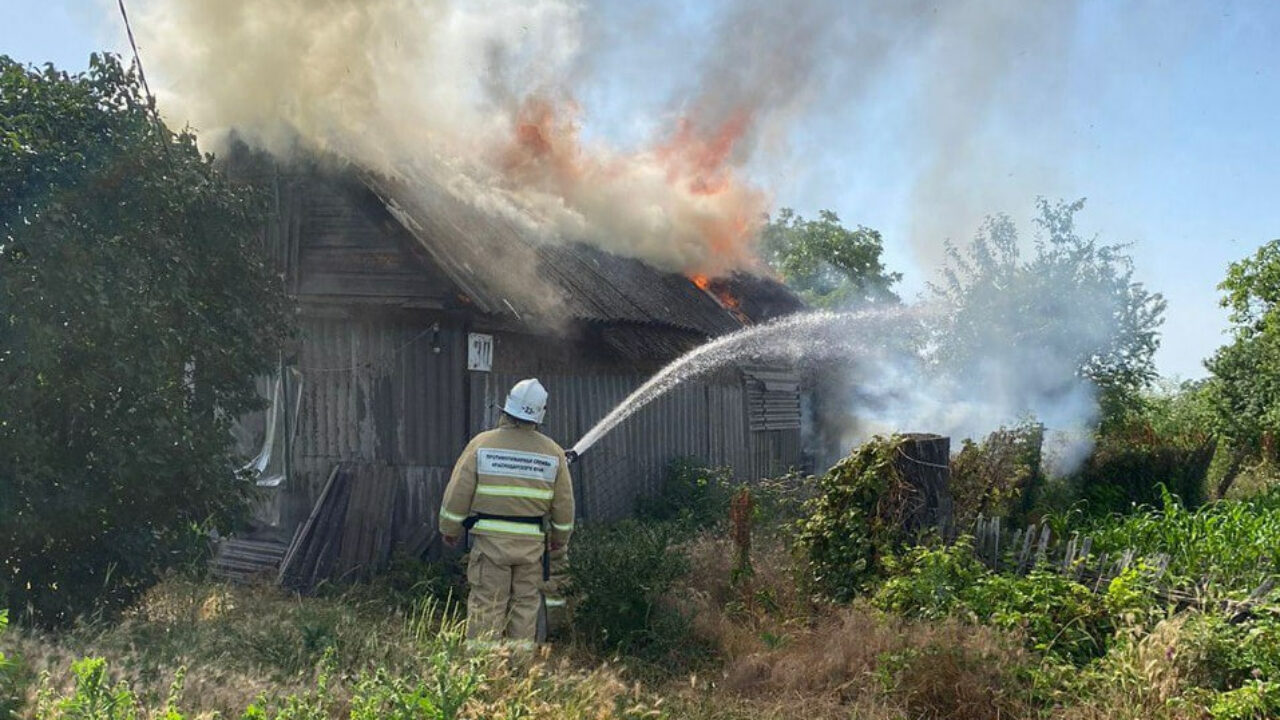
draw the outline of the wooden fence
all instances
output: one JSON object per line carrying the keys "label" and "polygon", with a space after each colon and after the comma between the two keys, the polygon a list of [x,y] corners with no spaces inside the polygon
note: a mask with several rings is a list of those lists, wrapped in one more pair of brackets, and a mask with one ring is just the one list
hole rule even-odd
{"label": "wooden fence", "polygon": [[[1074,532],[1067,538],[1054,538],[1048,523],[1033,524],[1025,529],[1019,528],[1010,533],[1003,528],[1000,518],[979,517],[974,526],[974,551],[981,562],[993,571],[1025,574],[1036,568],[1047,569],[1072,578],[1098,592],[1107,588],[1112,580],[1134,567],[1155,581],[1157,596],[1164,601],[1183,607],[1204,606],[1209,595],[1204,591],[1209,581],[1202,581],[1191,587],[1175,587],[1168,583],[1166,575],[1171,558],[1165,553],[1142,555],[1133,549],[1093,554],[1094,539]],[[1270,574],[1244,601],[1224,601],[1219,604],[1238,621],[1247,617],[1250,608],[1264,599],[1276,587],[1276,577]]]}

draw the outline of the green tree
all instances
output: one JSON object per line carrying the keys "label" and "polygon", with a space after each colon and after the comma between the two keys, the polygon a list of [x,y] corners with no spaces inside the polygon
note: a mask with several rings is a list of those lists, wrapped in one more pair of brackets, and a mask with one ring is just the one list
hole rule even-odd
{"label": "green tree", "polygon": [[1230,310],[1230,319],[1234,325],[1233,342],[1219,349],[1205,364],[1212,374],[1208,391],[1213,410],[1214,426],[1229,454],[1226,468],[1219,481],[1217,490],[1219,498],[1227,492],[1250,457],[1259,457],[1280,424],[1280,307],[1280,240],[1273,240],[1256,251],[1253,256],[1232,264],[1219,288],[1224,294],[1220,305]]}
{"label": "green tree", "polygon": [[948,246],[948,264],[939,283],[931,286],[934,294],[948,309],[948,319],[937,356],[958,369],[997,366],[1013,380],[1036,386],[1035,391],[1054,393],[1053,384],[1069,385],[1073,378],[1086,380],[1100,389],[1104,422],[1119,422],[1140,404],[1139,393],[1156,378],[1153,356],[1157,349],[1166,301],[1133,279],[1133,263],[1124,246],[1103,244],[1096,237],[1082,238],[1075,229],[1075,217],[1085,202],[1052,202],[1038,199],[1032,256],[1025,258],[1015,223],[1005,214],[989,218],[967,248]]}
{"label": "green tree", "polygon": [[811,305],[826,308],[845,308],[880,302],[895,302],[899,299],[890,288],[901,279],[901,273],[888,273],[881,259],[883,244],[880,232],[861,226],[853,230],[844,227],[835,213],[827,210],[820,211],[818,220],[807,220],[789,208],[783,208],[766,226],[762,235],[761,248],[765,259],[782,277],[785,282]]}
{"label": "green tree", "polygon": [[165,130],[134,73],[112,56],[93,56],[86,74],[27,67],[0,56],[0,603],[43,623],[59,623],[90,609],[125,601],[152,581],[160,569],[181,560],[210,523],[227,524],[242,511],[248,488],[235,474],[229,432],[232,419],[260,404],[251,377],[268,368],[288,330],[286,300],[261,248],[262,203],[257,192],[230,184],[198,150],[192,133]]}

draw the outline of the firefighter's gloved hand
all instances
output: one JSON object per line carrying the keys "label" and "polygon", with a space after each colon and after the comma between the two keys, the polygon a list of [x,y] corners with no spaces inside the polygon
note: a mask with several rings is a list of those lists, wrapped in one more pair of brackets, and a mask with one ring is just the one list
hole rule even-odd
{"label": "firefighter's gloved hand", "polygon": [[566,546],[562,543],[552,541],[548,543],[549,550],[552,552],[555,552],[560,550]]}
{"label": "firefighter's gloved hand", "polygon": [[442,535],[442,542],[447,546],[451,548],[455,548],[458,546],[460,538],[457,536],[446,535]]}

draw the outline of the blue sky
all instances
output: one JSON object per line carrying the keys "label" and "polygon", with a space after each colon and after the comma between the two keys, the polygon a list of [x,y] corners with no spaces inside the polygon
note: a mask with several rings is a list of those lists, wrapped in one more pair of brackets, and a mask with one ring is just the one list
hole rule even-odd
{"label": "blue sky", "polygon": [[[1080,0],[1058,39],[1047,34],[1028,38],[1027,53],[1036,53],[1047,37],[1054,40],[1052,62],[1011,71],[970,128],[976,147],[947,169],[967,194],[964,207],[971,215],[1002,211],[1025,220],[1036,197],[1089,198],[1080,228],[1112,242],[1131,242],[1138,278],[1170,302],[1158,364],[1165,375],[1202,376],[1201,361],[1224,341],[1225,313],[1217,305],[1217,286],[1228,264],[1280,235],[1280,47],[1280,4],[1265,2],[1111,2],[1107,0]],[[787,160],[756,159],[749,171],[772,192],[775,202],[809,214],[832,208],[849,224],[866,224],[885,234],[887,263],[905,273],[904,295],[918,294],[936,271],[937,248],[911,239],[926,208],[916,191],[923,171],[921,141],[938,142],[923,127],[934,103],[928,94],[931,67],[907,51],[878,69],[861,93],[804,115],[789,129]],[[648,124],[706,53],[705,27],[717,3],[709,5],[665,0],[656,6],[615,2],[589,14],[598,25],[643,30],[606,33],[579,92],[587,124],[584,133],[623,144],[638,142],[655,130]],[[67,70],[83,69],[93,49],[123,50],[123,35],[114,3],[101,0],[5,0],[0,15],[0,52],[26,62],[51,62]],[[946,235],[962,241],[973,234],[977,221],[968,217]]]}

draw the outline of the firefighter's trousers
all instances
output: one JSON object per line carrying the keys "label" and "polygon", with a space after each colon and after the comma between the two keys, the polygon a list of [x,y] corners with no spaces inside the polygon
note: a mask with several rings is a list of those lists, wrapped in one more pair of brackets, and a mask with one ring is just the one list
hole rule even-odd
{"label": "firefighter's trousers", "polygon": [[562,547],[550,552],[549,561],[549,576],[544,581],[542,586],[546,610],[546,619],[548,638],[562,637],[567,632],[572,611],[568,604],[566,593],[569,579],[567,549]]}
{"label": "firefighter's trousers", "polygon": [[537,541],[537,548],[507,547],[513,543],[523,545],[531,541],[473,537],[475,541],[468,560],[467,577],[470,586],[468,604],[468,638],[473,640],[512,641],[529,644],[536,640],[538,615],[540,607],[543,569],[540,560],[541,541]]}

